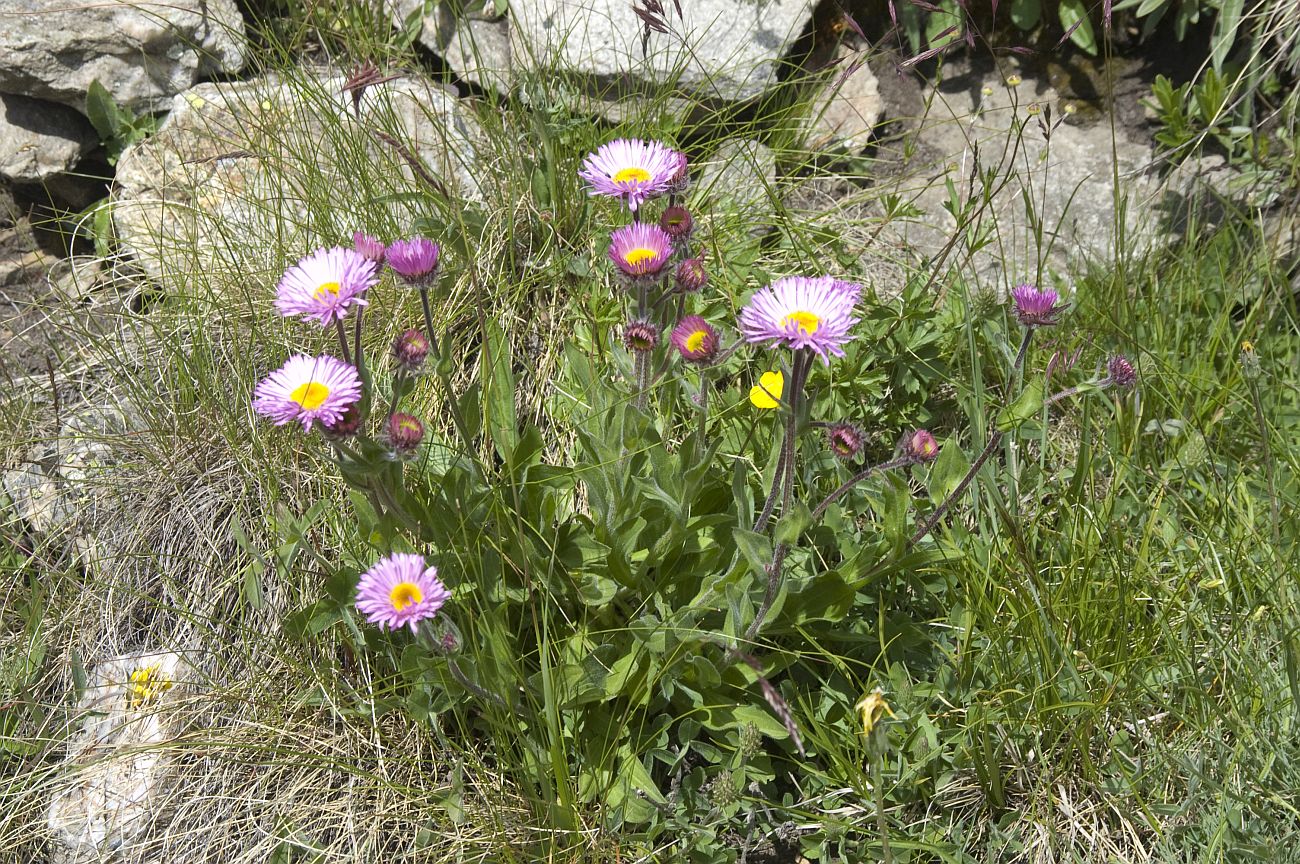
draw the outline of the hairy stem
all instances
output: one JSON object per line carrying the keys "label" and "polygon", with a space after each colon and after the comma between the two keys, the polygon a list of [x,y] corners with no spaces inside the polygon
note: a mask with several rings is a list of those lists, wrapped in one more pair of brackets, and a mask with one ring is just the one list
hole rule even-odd
{"label": "hairy stem", "polygon": [[346,334],[341,320],[336,318],[334,321],[336,331],[340,344],[341,351],[344,361],[350,365],[352,364],[352,356],[350,351]]}

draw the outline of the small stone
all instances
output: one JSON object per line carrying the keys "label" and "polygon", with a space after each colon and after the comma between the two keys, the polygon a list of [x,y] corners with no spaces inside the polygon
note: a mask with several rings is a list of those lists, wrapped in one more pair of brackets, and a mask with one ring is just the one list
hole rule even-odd
{"label": "small stone", "polygon": [[22,96],[0,93],[0,176],[14,182],[35,183],[72,169],[85,153],[97,145],[98,139],[89,122],[78,112],[67,107]]}

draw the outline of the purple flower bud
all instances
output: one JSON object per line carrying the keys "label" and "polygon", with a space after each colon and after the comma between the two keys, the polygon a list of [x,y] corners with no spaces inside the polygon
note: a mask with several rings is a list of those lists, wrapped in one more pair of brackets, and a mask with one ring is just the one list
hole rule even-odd
{"label": "purple flower bud", "polygon": [[933,460],[938,454],[938,446],[936,440],[930,432],[923,429],[918,429],[909,436],[906,445],[906,453],[917,461],[926,462]]}
{"label": "purple flower bud", "polygon": [[694,229],[694,223],[691,214],[684,206],[674,205],[665,209],[660,218],[660,227],[674,242],[681,242],[690,237]]}
{"label": "purple flower bud", "polygon": [[828,446],[835,455],[844,460],[850,460],[858,458],[861,454],[865,445],[863,433],[855,425],[845,422],[838,422],[827,427],[827,434]]}
{"label": "purple flower bud", "polygon": [[330,425],[324,425],[325,435],[341,439],[352,437],[358,433],[362,425],[363,420],[358,403],[348,406],[336,422]]}
{"label": "purple flower bud", "polygon": [[411,373],[417,373],[422,369],[430,348],[428,340],[423,331],[416,329],[408,329],[397,337],[393,346],[393,354],[400,367]]}
{"label": "purple flower bud", "polygon": [[367,259],[381,266],[384,264],[387,250],[385,244],[376,237],[358,230],[353,236],[355,251]]}
{"label": "purple flower bud", "polygon": [[659,333],[658,328],[652,323],[645,321],[634,321],[627,325],[624,332],[624,342],[629,351],[638,352],[650,352],[658,345]]}
{"label": "purple flower bud", "polygon": [[708,282],[708,275],[703,265],[702,257],[683,259],[677,267],[675,279],[676,290],[683,293],[693,293],[702,290]]}
{"label": "purple flower bud", "polygon": [[389,418],[387,426],[387,441],[399,458],[411,458],[424,439],[424,427],[421,421],[412,415],[400,412],[396,412]]}
{"label": "purple flower bud", "polygon": [[1126,388],[1133,386],[1137,379],[1137,373],[1128,359],[1122,355],[1115,355],[1108,360],[1107,366],[1110,382],[1119,387]]}

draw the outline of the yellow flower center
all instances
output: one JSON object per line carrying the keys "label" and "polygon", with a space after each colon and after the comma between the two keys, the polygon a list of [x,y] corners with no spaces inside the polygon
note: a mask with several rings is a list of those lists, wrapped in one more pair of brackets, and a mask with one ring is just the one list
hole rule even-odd
{"label": "yellow flower center", "polygon": [[127,689],[127,697],[128,707],[136,708],[152,701],[163,692],[171,688],[174,683],[161,674],[160,664],[154,664],[149,666],[137,668],[130,673]]}
{"label": "yellow flower center", "polygon": [[321,284],[314,293],[315,299],[324,299],[327,294],[338,295],[340,290],[340,284],[336,281],[329,281]]}
{"label": "yellow flower center", "polygon": [[423,599],[423,593],[417,585],[411,582],[401,582],[392,588],[390,592],[390,599],[395,610],[400,612],[411,605],[420,603]]}
{"label": "yellow flower center", "polygon": [[627,167],[617,172],[612,178],[613,182],[617,183],[634,182],[648,182],[651,178],[650,173],[643,168],[639,167]]}
{"label": "yellow flower center", "polygon": [[691,333],[685,340],[685,347],[690,353],[695,353],[700,351],[707,336],[706,330],[698,330]]}
{"label": "yellow flower center", "polygon": [[315,381],[302,384],[292,391],[289,398],[306,410],[313,410],[319,407],[330,395],[330,389],[325,385]]}
{"label": "yellow flower center", "polygon": [[792,323],[809,335],[815,334],[820,324],[820,320],[818,316],[810,312],[800,310],[792,312],[785,316],[782,320],[781,325],[783,329],[788,328]]}
{"label": "yellow flower center", "polygon": [[624,254],[624,260],[630,266],[636,266],[645,261],[657,259],[658,253],[656,250],[644,247],[639,247],[630,250]]}

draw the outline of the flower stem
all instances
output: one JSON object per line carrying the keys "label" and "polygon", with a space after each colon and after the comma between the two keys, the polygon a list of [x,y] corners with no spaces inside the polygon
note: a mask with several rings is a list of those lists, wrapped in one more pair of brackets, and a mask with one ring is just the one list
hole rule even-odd
{"label": "flower stem", "polygon": [[439,344],[435,334],[432,317],[430,301],[429,301],[427,288],[420,288],[419,291],[421,297],[423,314],[427,336],[429,341],[431,353],[436,357],[440,357]]}
{"label": "flower stem", "polygon": [[356,367],[360,370],[363,365],[362,332],[363,324],[364,306],[356,306],[357,315],[354,326],[354,355],[356,359]]}
{"label": "flower stem", "polygon": [[344,361],[350,365],[352,364],[352,358],[348,343],[348,340],[341,320],[336,318],[334,322],[339,340],[342,354]]}

